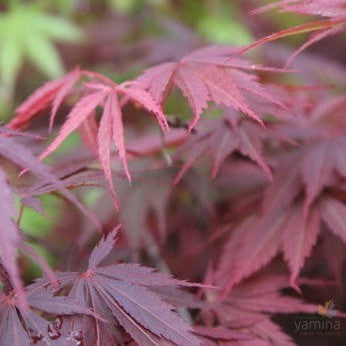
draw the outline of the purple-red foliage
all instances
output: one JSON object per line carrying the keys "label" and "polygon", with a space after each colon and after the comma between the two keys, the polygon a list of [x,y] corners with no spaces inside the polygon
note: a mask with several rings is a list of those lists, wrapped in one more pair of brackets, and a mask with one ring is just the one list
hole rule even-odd
{"label": "purple-red foliage", "polygon": [[[195,50],[176,61],[166,62],[165,48],[169,51],[168,44],[157,44],[165,61],[147,69],[134,80],[118,83],[101,74],[78,67],[62,78],[46,83],[19,105],[8,125],[0,127],[0,279],[3,288],[0,294],[0,345],[205,345],[293,345],[294,329],[275,317],[281,314],[318,314],[318,306],[338,295],[335,285],[344,290],[343,266],[345,262],[346,224],[346,108],[345,84],[340,75],[346,76],[344,67],[301,51],[326,37],[343,31],[346,19],[346,0],[283,0],[256,10],[257,14],[273,9],[323,18],[267,36],[246,47],[209,46]],[[28,207],[49,218],[41,203],[40,195],[55,194],[66,206],[52,233],[43,238],[26,235],[19,227],[23,210]],[[313,35],[297,52],[284,54],[278,43],[265,44],[290,35],[314,31]],[[19,250],[27,254],[43,268],[44,276],[29,284],[23,281],[23,257]],[[192,118],[186,122],[167,114],[167,103],[173,98],[189,108]],[[53,271],[29,244],[38,243],[59,258],[58,272]],[[56,150],[69,135],[78,130],[81,136],[81,146],[63,155],[57,155]],[[43,121],[53,135],[53,141],[42,148],[42,137],[20,131],[31,127],[42,132],[37,120]],[[103,192],[94,206],[86,207],[80,200],[84,191],[94,190]],[[340,293],[334,318],[344,318],[345,301]],[[252,57],[250,48],[263,45],[267,51]],[[274,61],[293,65],[295,70],[270,65]],[[42,163],[43,158],[55,154],[52,165]],[[13,204],[16,194],[20,200],[19,216]],[[95,233],[99,242],[88,258],[88,251],[95,242]],[[298,79],[299,84],[289,84],[286,76]],[[154,115],[157,125],[152,126],[149,115]],[[198,42],[192,37],[191,48]]]}

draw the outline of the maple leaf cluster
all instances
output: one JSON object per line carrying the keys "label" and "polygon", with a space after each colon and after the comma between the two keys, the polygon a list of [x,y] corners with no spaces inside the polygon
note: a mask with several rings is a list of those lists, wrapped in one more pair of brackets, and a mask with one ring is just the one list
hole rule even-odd
{"label": "maple leaf cluster", "polygon": [[[283,0],[256,10],[257,14],[273,9],[323,17],[318,20],[266,36],[245,47],[211,45],[197,49],[170,62],[165,58],[158,64],[150,66],[132,80],[119,83],[99,73],[77,67],[67,74],[40,87],[15,109],[13,118],[4,126],[0,126],[0,202],[2,210],[0,224],[0,345],[293,345],[294,339],[279,315],[303,313],[316,317],[324,303],[321,297],[330,303],[332,297],[317,294],[323,289],[336,294],[334,287],[343,288],[346,234],[346,124],[345,67],[301,52],[313,43],[344,30],[346,5],[345,0]],[[63,206],[54,231],[42,237],[29,234],[20,227],[24,213],[29,209],[49,219],[43,201],[43,195],[55,196]],[[313,36],[294,53],[266,44],[286,36],[313,31]],[[23,272],[28,258],[39,264],[44,275],[31,281],[24,278]],[[60,146],[77,131],[82,141],[70,153],[60,154]],[[50,251],[59,263],[53,270],[37,250],[37,245]],[[330,313],[333,318],[343,319],[342,298]],[[184,114],[169,114],[171,102],[179,102]],[[97,203],[88,203],[85,196],[88,191],[97,192]],[[250,49],[262,45],[265,49],[252,55]],[[47,130],[53,141],[46,143]],[[295,78],[298,84],[288,83],[289,78]]]}

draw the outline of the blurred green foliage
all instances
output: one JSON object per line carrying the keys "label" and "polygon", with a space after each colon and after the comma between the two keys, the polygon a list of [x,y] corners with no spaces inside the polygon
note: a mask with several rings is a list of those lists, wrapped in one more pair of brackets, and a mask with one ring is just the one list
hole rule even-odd
{"label": "blurred green foliage", "polygon": [[160,7],[164,7],[168,5],[170,1],[168,0],[109,0],[109,2],[111,6],[114,10],[125,14],[126,13],[130,13],[135,11],[139,9],[144,6],[150,6],[160,8]]}
{"label": "blurred green foliage", "polygon": [[235,20],[232,20],[227,16],[220,14],[216,14],[214,15],[207,15],[201,18],[198,23],[198,27],[199,31],[207,40],[215,42],[224,44],[245,45],[251,43],[253,40],[253,38],[249,31],[240,23]]}
{"label": "blurred green foliage", "polygon": [[24,61],[28,60],[42,73],[48,78],[56,78],[64,73],[63,63],[60,58],[58,52],[51,41],[77,42],[82,39],[82,33],[75,25],[66,19],[52,16],[44,13],[40,7],[35,5],[24,5],[17,2],[11,2],[9,6],[8,11],[0,13],[0,103],[10,106],[12,102],[16,79]]}
{"label": "blurred green foliage", "polygon": [[42,205],[43,210],[47,211],[47,215],[50,217],[45,217],[34,210],[30,208],[25,207],[23,211],[20,225],[23,232],[29,235],[36,236],[41,236],[48,235],[52,229],[55,225],[59,218],[61,208],[64,202],[55,196],[51,195],[45,195],[41,197]]}
{"label": "blurred green foliage", "polygon": [[[31,208],[24,207],[21,218],[20,227],[24,234],[37,238],[43,238],[49,234],[55,227],[59,219],[64,202],[59,198],[53,195],[45,195],[41,197],[42,207],[50,217],[43,216]],[[24,255],[26,265],[26,269],[24,272],[26,276],[25,279],[28,282],[42,274],[40,266],[36,263],[28,256]],[[43,245],[36,243],[29,244],[37,253],[40,256],[49,264],[53,266],[57,263],[57,260],[52,253],[47,250]],[[18,197],[17,202],[17,209],[19,210],[20,206],[20,202]]]}
{"label": "blurred green foliage", "polygon": [[194,0],[184,2],[186,9],[184,12],[187,19],[191,24],[199,33],[203,37],[207,40],[213,42],[225,44],[243,45],[248,44],[254,39],[239,15],[239,8],[236,6],[240,3],[221,0],[208,0],[200,1]]}

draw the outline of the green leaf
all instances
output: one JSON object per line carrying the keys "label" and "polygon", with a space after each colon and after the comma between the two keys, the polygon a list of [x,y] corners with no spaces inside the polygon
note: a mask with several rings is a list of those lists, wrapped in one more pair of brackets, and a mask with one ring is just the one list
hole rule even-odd
{"label": "green leaf", "polygon": [[123,13],[129,13],[135,10],[139,3],[137,0],[111,0],[111,2],[110,2],[112,6],[115,10],[120,12]]}
{"label": "green leaf", "polygon": [[240,23],[231,18],[221,15],[211,15],[209,14],[204,17],[198,22],[198,29],[201,34],[205,36],[205,38],[211,41],[224,44],[229,44],[244,45],[249,44],[253,42],[253,38],[249,31]]}
{"label": "green leaf", "polygon": [[57,52],[52,44],[47,37],[38,33],[28,36],[25,42],[26,52],[32,63],[36,65],[38,69],[44,73],[50,78],[54,79],[62,75],[64,71],[60,58]]}
{"label": "green leaf", "polygon": [[[47,218],[41,215],[34,210],[27,207],[24,208],[21,220],[20,226],[24,233],[38,237],[48,235],[54,228],[59,218],[63,206],[63,202],[58,198],[52,195],[45,195],[40,197],[43,205],[43,209],[49,217]],[[19,201],[17,201],[17,205],[19,205]]]}
{"label": "green leaf", "polygon": [[26,58],[30,60],[40,71],[50,78],[56,78],[60,76],[64,73],[63,65],[58,53],[52,42],[54,40],[69,42],[76,42],[81,40],[83,36],[80,30],[70,22],[62,18],[54,17],[44,13],[38,8],[28,5],[20,5],[16,3],[6,12],[0,12],[0,102],[5,103],[10,100],[13,93],[15,82],[21,66]]}
{"label": "green leaf", "polygon": [[12,88],[14,80],[18,72],[23,60],[23,50],[19,40],[13,39],[7,37],[2,43],[0,53],[0,74],[2,83],[7,87]]}
{"label": "green leaf", "polygon": [[67,42],[78,42],[83,39],[83,35],[81,31],[77,27],[71,23],[61,18],[53,17],[42,14],[38,16],[35,22],[35,28],[52,39]]}

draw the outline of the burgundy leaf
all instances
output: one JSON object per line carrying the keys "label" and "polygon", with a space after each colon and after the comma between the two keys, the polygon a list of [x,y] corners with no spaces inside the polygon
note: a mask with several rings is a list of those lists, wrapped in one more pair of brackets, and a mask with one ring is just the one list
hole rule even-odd
{"label": "burgundy leaf", "polygon": [[91,221],[95,226],[95,227],[100,228],[99,222],[96,217],[79,202],[75,195],[70,192],[55,176],[48,171],[48,168],[37,159],[34,156],[27,148],[22,145],[18,144],[9,138],[0,138],[0,154],[17,165],[23,168],[23,169],[31,171],[35,175],[47,183],[51,184],[58,190],[62,190],[67,199],[79,208]]}
{"label": "burgundy leaf", "polygon": [[[200,341],[191,333],[192,329],[179,315],[172,311],[174,307],[165,301],[156,293],[150,289],[151,284],[161,279],[163,285],[190,285],[183,281],[176,280],[157,273],[150,269],[143,267],[120,264],[106,267],[97,266],[110,251],[114,244],[116,232],[112,231],[106,239],[102,239],[90,256],[88,270],[84,273],[57,273],[61,285],[73,284],[70,296],[77,300],[85,308],[93,308],[97,314],[104,318],[109,318],[107,311],[111,312],[112,318],[125,328],[138,343],[143,341],[153,345],[161,344],[158,338],[179,344],[199,345]],[[98,330],[97,343],[99,343],[104,327],[98,323]],[[35,285],[44,286],[50,283],[44,279],[38,281]],[[126,277],[124,268],[129,268]],[[136,281],[135,277],[137,273],[139,275]],[[131,272],[134,277],[131,280]]]}
{"label": "burgundy leaf", "polygon": [[227,60],[230,53],[236,50],[232,47],[226,47],[212,46],[194,52],[188,55],[175,64],[172,63],[159,65],[148,69],[137,79],[138,83],[144,88],[148,90],[160,103],[164,103],[172,86],[174,85],[181,89],[195,115],[190,124],[190,130],[195,126],[203,111],[207,106],[209,101],[213,101],[215,104],[228,106],[245,113],[252,118],[262,124],[262,120],[249,106],[245,96],[245,91],[282,105],[281,103],[269,94],[258,82],[256,78],[244,72],[239,72],[236,68],[247,69],[256,69],[257,65],[251,65],[245,60],[238,59],[234,60],[234,65]]}
{"label": "burgundy leaf", "polygon": [[16,117],[9,123],[9,127],[15,129],[23,128],[37,113],[46,108],[53,102],[53,106],[51,116],[51,126],[52,126],[57,110],[63,99],[70,90],[73,85],[81,76],[81,72],[78,68],[61,78],[50,82],[48,82],[38,89],[23,103],[15,110]]}
{"label": "burgundy leaf", "polygon": [[[13,194],[3,171],[0,168],[0,204],[2,208],[0,227],[0,247],[1,261],[8,272],[10,277],[9,277],[14,289],[18,292],[22,292],[22,285],[17,264],[17,248],[19,244],[19,233],[14,221],[15,214]],[[25,299],[20,302],[26,306]],[[10,287],[6,289],[12,289]]]}
{"label": "burgundy leaf", "polygon": [[328,226],[330,230],[338,236],[346,243],[346,206],[338,200],[331,198],[324,198],[321,204],[321,215],[323,220]]}
{"label": "burgundy leaf", "polygon": [[96,93],[85,96],[75,105],[68,116],[68,118],[61,129],[59,134],[56,138],[45,150],[40,156],[40,159],[42,159],[50,154],[55,151],[64,140],[75,130],[79,127],[82,123],[102,101],[106,96],[105,92],[101,91],[101,92]]}

